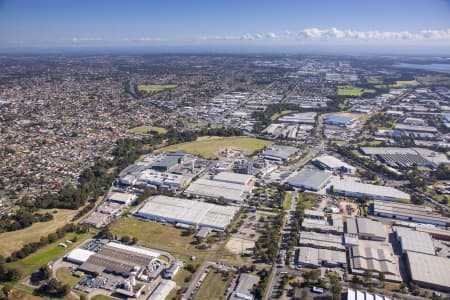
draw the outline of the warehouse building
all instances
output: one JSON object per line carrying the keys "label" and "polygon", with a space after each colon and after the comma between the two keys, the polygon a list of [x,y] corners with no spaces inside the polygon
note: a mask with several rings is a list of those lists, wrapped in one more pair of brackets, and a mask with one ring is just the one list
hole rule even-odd
{"label": "warehouse building", "polygon": [[332,188],[332,192],[338,194],[345,196],[352,197],[361,197],[366,196],[372,199],[381,200],[385,200],[390,201],[399,199],[410,200],[410,195],[392,187],[369,184],[362,183],[348,180],[342,180],[333,184]]}
{"label": "warehouse building", "polygon": [[314,112],[303,112],[305,113],[300,113],[290,114],[282,117],[277,120],[277,122],[286,123],[308,124],[315,124],[315,119],[318,113]]}
{"label": "warehouse building", "polygon": [[65,260],[75,264],[81,265],[89,259],[89,257],[95,254],[95,252],[91,251],[85,249],[77,248],[68,253],[64,258]]}
{"label": "warehouse building", "polygon": [[131,193],[115,192],[111,192],[109,196],[107,198],[108,201],[118,203],[124,205],[129,205],[136,199],[136,195]]}
{"label": "warehouse building", "polygon": [[412,222],[436,225],[437,226],[447,227],[450,223],[450,219],[439,214],[428,207],[418,205],[406,204],[394,202],[390,202],[374,200],[370,208],[370,213],[376,216],[387,218]]}
{"label": "warehouse building", "polygon": [[151,168],[154,170],[162,172],[166,172],[167,171],[173,167],[181,163],[186,155],[184,151],[180,151],[178,152],[170,152],[166,153],[164,157],[156,162],[152,163]]}
{"label": "warehouse building", "polygon": [[393,229],[397,242],[399,243],[403,253],[410,252],[414,252],[426,254],[431,255],[436,255],[433,240],[430,235],[424,232],[420,232],[406,227],[402,227],[394,226]]}
{"label": "warehouse building", "polygon": [[325,118],[324,123],[324,124],[329,125],[342,127],[346,127],[351,125],[355,120],[354,118],[350,117],[343,116],[337,115],[329,115]]}
{"label": "warehouse building", "polygon": [[363,274],[365,270],[377,273],[383,273],[386,275],[392,275],[388,278],[395,281],[401,281],[399,274],[398,265],[396,268],[394,265],[393,255],[386,249],[384,248],[364,247],[359,245],[360,246],[354,246],[350,248],[350,265],[352,273],[359,274]]}
{"label": "warehouse building", "polygon": [[344,230],[343,220],[342,215],[338,214],[333,214],[327,218],[323,219],[311,218],[305,217],[302,223],[302,229],[305,231],[309,231],[329,234],[333,234],[342,235]]}
{"label": "warehouse building", "polygon": [[370,293],[366,291],[355,290],[351,288],[348,288],[347,296],[343,298],[346,300],[392,300],[394,299],[383,295],[375,294]]}
{"label": "warehouse building", "polygon": [[259,277],[254,275],[243,273],[239,276],[239,278],[235,290],[232,295],[230,299],[231,300],[253,300],[254,296],[252,292],[253,291],[253,287],[258,284],[259,280]]}
{"label": "warehouse building", "polygon": [[312,232],[302,231],[300,234],[299,246],[305,246],[315,248],[326,249],[340,251],[345,251],[345,247],[343,244],[343,239],[342,235],[337,235],[327,234]]}
{"label": "warehouse building", "polygon": [[242,174],[230,172],[220,172],[220,173],[214,176],[214,180],[229,183],[242,185],[251,187],[254,183],[255,179],[255,177],[251,175]]}
{"label": "warehouse building", "polygon": [[264,159],[278,162],[282,162],[287,161],[301,150],[295,147],[278,145],[274,145],[268,147],[262,151],[258,156]]}
{"label": "warehouse building", "polygon": [[328,170],[335,171],[350,173],[354,173],[356,172],[356,168],[331,155],[321,155],[323,156],[316,157],[312,162],[319,166],[320,167]]}
{"label": "warehouse building", "polygon": [[450,292],[450,278],[449,274],[450,266],[450,259],[447,258],[409,251],[407,253],[407,266],[410,278],[412,281],[422,287]]}
{"label": "warehouse building", "polygon": [[324,171],[308,169],[304,169],[299,172],[293,177],[288,180],[288,184],[293,187],[298,188],[302,188],[306,190],[314,191],[318,191],[325,187],[330,181],[332,177],[332,173]]}
{"label": "warehouse building", "polygon": [[385,226],[381,222],[375,221],[365,218],[361,218],[351,218],[346,220],[347,229],[347,233],[356,236],[360,239],[373,240],[378,241],[382,241],[386,240],[387,236],[386,230]]}
{"label": "warehouse building", "polygon": [[301,266],[314,268],[325,267],[341,267],[345,268],[347,263],[346,258],[345,252],[340,251],[336,251],[325,249],[320,249],[309,247],[299,247],[296,257],[297,264]]}
{"label": "warehouse building", "polygon": [[201,227],[205,227],[213,229],[213,230],[222,231],[230,224],[239,209],[238,207],[217,205],[209,203],[159,195],[146,200],[148,201],[135,214],[136,216],[151,220],[176,224],[181,224],[198,228]]}
{"label": "warehouse building", "polygon": [[201,197],[209,199],[217,199],[221,197],[228,201],[239,204],[243,203],[250,193],[253,185],[246,185],[216,180],[213,180],[205,178],[200,178],[194,182],[186,189],[184,193],[189,197]]}
{"label": "warehouse building", "polygon": [[166,299],[170,293],[175,287],[176,289],[176,282],[175,282],[171,280],[161,280],[161,281],[156,288],[147,299],[148,300],[155,300]]}

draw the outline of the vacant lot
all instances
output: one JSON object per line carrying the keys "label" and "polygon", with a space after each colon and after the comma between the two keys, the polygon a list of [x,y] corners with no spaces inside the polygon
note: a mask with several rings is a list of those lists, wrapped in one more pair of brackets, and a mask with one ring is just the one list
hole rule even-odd
{"label": "vacant lot", "polygon": [[198,291],[194,297],[194,300],[202,300],[206,299],[213,300],[218,300],[222,299],[227,287],[231,280],[231,276],[228,278],[224,278],[222,274],[217,272],[210,268],[210,272],[205,279],[201,285]]}
{"label": "vacant lot", "polygon": [[39,241],[41,236],[46,236],[50,233],[52,233],[69,222],[77,212],[77,210],[64,210],[53,209],[49,210],[41,210],[42,214],[48,212],[53,213],[54,219],[48,222],[43,222],[35,223],[31,226],[27,228],[21,230],[10,232],[0,233],[0,255],[7,257],[14,251],[20,249],[23,245],[31,242],[35,242]]}
{"label": "vacant lot", "polygon": [[[80,234],[70,233],[63,238],[55,242],[40,249],[36,252],[30,255],[25,258],[15,262],[8,264],[12,267],[18,268],[22,272],[22,276],[25,277],[29,275],[35,271],[40,267],[55,259],[59,258],[71,250],[75,248],[84,241],[91,237],[91,234]],[[59,246],[58,244],[67,240],[74,238],[77,237],[77,241],[66,248]]]}
{"label": "vacant lot", "polygon": [[152,126],[141,126],[130,129],[130,131],[137,133],[146,134],[147,134],[153,131],[154,131],[160,134],[164,134],[168,131],[165,128]]}
{"label": "vacant lot", "polygon": [[191,235],[184,235],[182,229],[175,228],[173,225],[149,221],[145,221],[132,217],[122,217],[111,226],[111,232],[119,236],[127,235],[136,237],[141,245],[169,252],[175,256],[179,257],[181,256],[186,257],[195,256],[200,259],[209,259],[215,261],[226,261],[240,265],[242,261],[240,257],[230,252],[224,247],[225,241],[213,244],[212,248],[205,250],[196,249],[194,242],[194,237]]}
{"label": "vacant lot", "polygon": [[138,85],[138,87],[137,87],[140,92],[153,93],[159,92],[167,89],[171,89],[176,87],[178,85],[174,84],[167,84],[163,85],[157,84],[144,84],[142,85]]}
{"label": "vacant lot", "polygon": [[71,286],[72,287],[81,279],[77,277],[72,275],[72,272],[68,269],[64,267],[61,267],[63,268],[60,268],[56,271],[56,275],[57,279],[65,284],[67,284]]}
{"label": "vacant lot", "polygon": [[246,155],[250,155],[256,152],[273,143],[269,141],[258,139],[246,137],[218,137],[216,138],[211,138],[206,140],[202,139],[192,142],[178,144],[163,148],[157,150],[160,152],[163,151],[174,151],[183,150],[188,153],[201,156],[205,158],[217,158],[219,151],[228,147],[233,147],[242,149]]}
{"label": "vacant lot", "polygon": [[342,96],[359,97],[363,95],[365,93],[375,93],[375,90],[371,89],[366,89],[358,87],[352,86],[338,86],[337,95]]}

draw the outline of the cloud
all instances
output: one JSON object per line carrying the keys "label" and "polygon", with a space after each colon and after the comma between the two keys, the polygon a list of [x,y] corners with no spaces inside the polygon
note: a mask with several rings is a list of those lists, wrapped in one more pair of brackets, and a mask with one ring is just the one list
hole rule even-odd
{"label": "cloud", "polygon": [[297,34],[297,38],[301,40],[327,40],[374,41],[422,41],[427,40],[446,41],[450,41],[450,29],[438,30],[423,30],[415,32],[405,31],[366,31],[344,30],[333,28],[326,29],[312,28],[308,28],[301,31]]}

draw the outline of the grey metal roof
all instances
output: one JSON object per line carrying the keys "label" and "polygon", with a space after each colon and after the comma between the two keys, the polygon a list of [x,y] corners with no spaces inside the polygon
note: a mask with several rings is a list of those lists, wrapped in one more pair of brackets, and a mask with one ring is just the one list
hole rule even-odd
{"label": "grey metal roof", "polygon": [[308,169],[303,169],[288,181],[288,184],[295,186],[304,186],[311,187],[315,189],[319,189],[331,178],[332,174],[328,172]]}
{"label": "grey metal roof", "polygon": [[408,251],[407,254],[408,262],[412,280],[436,285],[445,288],[446,290],[450,290],[450,278],[449,274],[450,266],[450,259],[442,257],[436,256],[413,252]]}
{"label": "grey metal roof", "polygon": [[428,233],[417,231],[409,228],[403,227],[393,227],[394,231],[396,234],[397,238],[400,242],[403,251],[410,251],[422,253],[431,255],[435,255],[434,243],[431,237]]}

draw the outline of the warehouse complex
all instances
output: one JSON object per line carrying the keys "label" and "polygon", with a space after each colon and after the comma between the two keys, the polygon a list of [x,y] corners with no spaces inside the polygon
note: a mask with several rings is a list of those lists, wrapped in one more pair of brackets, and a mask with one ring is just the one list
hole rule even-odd
{"label": "warehouse complex", "polygon": [[403,199],[408,200],[410,199],[410,195],[392,187],[369,184],[362,183],[348,180],[343,180],[333,183],[332,192],[338,194],[351,197],[359,197],[366,196],[372,199],[383,200],[390,200]]}
{"label": "warehouse complex", "polygon": [[345,252],[325,249],[320,249],[309,247],[299,247],[297,258],[297,264],[302,266],[307,267],[317,268],[322,266],[329,267],[343,267],[345,268],[347,264],[346,260],[346,256]]}
{"label": "warehouse complex", "polygon": [[346,219],[347,229],[347,233],[356,236],[361,239],[371,240],[382,241],[386,240],[387,236],[385,225],[380,222],[375,221],[365,218],[356,218]]}
{"label": "warehouse complex", "polygon": [[399,274],[398,265],[396,265],[391,254],[387,249],[383,248],[378,248],[359,246],[354,246],[350,248],[350,265],[352,273],[362,274],[367,270],[376,273],[384,273],[390,280],[395,281],[401,281],[401,278]]}
{"label": "warehouse complex", "polygon": [[381,217],[389,218],[406,221],[429,224],[446,227],[450,224],[450,218],[444,217],[438,213],[431,210],[432,209],[427,207],[416,205],[406,204],[394,202],[388,202],[384,201],[374,200],[370,210],[373,215]]}
{"label": "warehouse complex", "polygon": [[288,146],[278,145],[274,145],[268,147],[262,151],[259,155],[261,158],[278,162],[288,161],[291,157],[295,156],[300,150],[299,148]]}
{"label": "warehouse complex", "polygon": [[407,253],[407,264],[411,280],[422,287],[429,288],[450,292],[450,278],[449,274],[450,266],[450,260],[447,258],[409,251]]}
{"label": "warehouse complex", "polygon": [[424,254],[435,255],[435,250],[433,241],[431,237],[428,233],[417,231],[410,228],[396,226],[392,228],[394,229],[396,239],[400,245],[402,253],[411,252],[422,253]]}
{"label": "warehouse complex", "polygon": [[332,173],[324,171],[308,169],[304,169],[299,172],[293,177],[288,180],[288,184],[296,188],[302,188],[306,190],[314,191],[318,191],[326,186],[330,182],[332,175]]}
{"label": "warehouse complex", "polygon": [[238,207],[217,205],[204,202],[197,201],[159,195],[148,199],[145,203],[135,214],[137,216],[145,219],[176,224],[192,226],[197,228],[202,227],[207,227],[214,230],[223,231],[231,222],[239,209]]}

